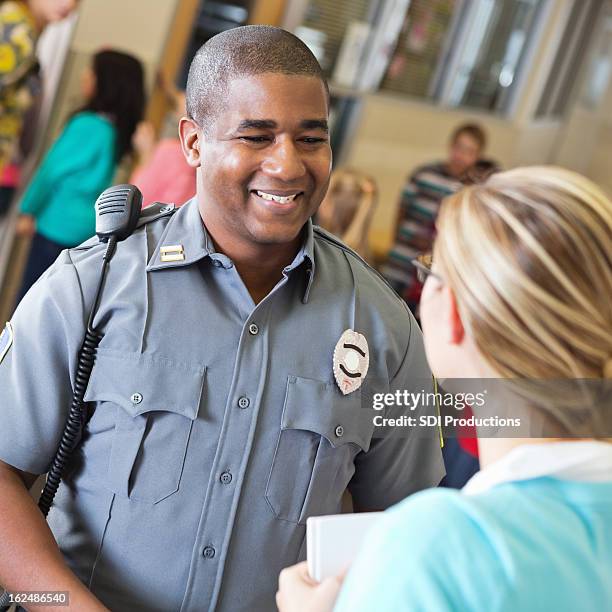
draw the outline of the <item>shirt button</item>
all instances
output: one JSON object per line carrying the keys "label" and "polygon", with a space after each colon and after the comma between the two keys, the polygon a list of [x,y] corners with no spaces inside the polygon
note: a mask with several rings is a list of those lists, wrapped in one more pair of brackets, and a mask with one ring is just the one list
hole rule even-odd
{"label": "shirt button", "polygon": [[245,398],[244,396],[239,398],[238,402],[238,406],[242,409],[244,409],[248,408],[250,404],[250,400],[246,397]]}
{"label": "shirt button", "polygon": [[222,262],[219,260],[213,260],[213,266],[218,267],[216,268],[222,267]]}
{"label": "shirt button", "polygon": [[215,548],[211,546],[206,546],[203,550],[203,556],[208,559],[212,559],[215,555]]}
{"label": "shirt button", "polygon": [[336,437],[340,437],[339,438],[343,436],[344,430],[342,426],[340,425],[338,425],[335,429],[335,433]]}
{"label": "shirt button", "polygon": [[232,481],[232,474],[229,472],[223,472],[220,478],[221,483],[226,484],[226,485],[231,483]]}
{"label": "shirt button", "polygon": [[143,396],[139,393],[133,393],[130,398],[132,403],[136,405],[141,403],[143,399]]}
{"label": "shirt button", "polygon": [[249,333],[252,335],[257,335],[259,331],[259,330],[258,326],[254,323],[251,323],[249,327]]}

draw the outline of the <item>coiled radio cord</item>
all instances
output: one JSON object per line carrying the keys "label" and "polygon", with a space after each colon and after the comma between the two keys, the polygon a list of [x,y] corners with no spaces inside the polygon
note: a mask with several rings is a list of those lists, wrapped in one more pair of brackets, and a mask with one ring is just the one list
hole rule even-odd
{"label": "coiled radio cord", "polygon": [[64,471],[70,456],[79,442],[88,420],[88,416],[84,403],[84,397],[95,359],[96,350],[103,336],[93,326],[93,321],[97,312],[107,272],[108,264],[114,253],[117,241],[116,237],[110,236],[103,258],[103,265],[92,310],[89,317],[84,341],[79,353],[73,395],[70,409],[58,449],[54,458],[38,503],[39,508],[46,519],[56,494]]}

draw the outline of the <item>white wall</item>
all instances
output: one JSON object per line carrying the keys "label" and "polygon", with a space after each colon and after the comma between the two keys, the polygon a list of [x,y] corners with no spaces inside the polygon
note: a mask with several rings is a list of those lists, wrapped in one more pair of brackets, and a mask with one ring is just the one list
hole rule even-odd
{"label": "white wall", "polygon": [[73,41],[73,52],[91,54],[103,47],[114,47],[137,54],[143,61],[149,64],[156,62],[162,48],[178,2],[177,0],[81,0],[79,22]]}

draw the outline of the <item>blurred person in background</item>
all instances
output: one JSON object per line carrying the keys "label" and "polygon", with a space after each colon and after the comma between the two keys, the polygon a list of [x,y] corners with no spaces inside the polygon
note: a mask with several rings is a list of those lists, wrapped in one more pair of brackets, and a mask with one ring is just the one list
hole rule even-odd
{"label": "blurred person in background", "polygon": [[[404,189],[398,213],[395,242],[382,272],[397,292],[401,295],[417,318],[419,314],[419,301],[423,286],[410,260],[419,253],[430,251],[435,237],[435,224],[437,213],[443,198],[457,191],[463,186],[481,182],[494,172],[499,171],[499,166],[495,161],[482,157],[487,141],[484,129],[477,124],[468,123],[458,126],[452,133],[447,161],[423,166],[415,171]],[[478,451],[474,433],[467,428],[456,432],[456,436],[444,439],[443,453],[446,470],[441,486],[460,488],[479,470]]]}
{"label": "blurred person in background", "polygon": [[117,167],[123,156],[132,150],[131,139],[138,123],[142,118],[145,100],[143,68],[139,60],[128,54],[112,50],[104,50],[95,54],[92,64],[83,74],[81,85],[86,104],[69,119],[60,135],[48,151],[24,194],[20,207],[21,213],[17,225],[17,233],[22,236],[32,236],[32,243],[19,296],[19,301],[30,287],[51,264],[63,249],[76,246],[95,233],[95,201],[100,192],[110,185]]}
{"label": "blurred person in background", "polygon": [[185,92],[178,89],[160,73],[158,77],[158,82],[171,105],[171,123],[174,133],[172,137],[163,137],[157,141],[154,125],[147,121],[140,122],[132,138],[133,147],[138,159],[128,182],[139,187],[143,195],[143,206],[147,206],[154,202],[174,203],[180,206],[195,195],[195,186],[196,172],[185,161],[176,129],[177,124],[181,117],[186,115],[185,100]]}
{"label": "blurred person in background", "polygon": [[15,194],[20,186],[22,177],[22,165],[33,150],[36,139],[37,127],[42,101],[42,79],[39,79],[40,85],[36,90],[32,89],[33,103],[24,114],[23,127],[10,162],[6,163],[0,171],[0,218],[9,211]]}
{"label": "blurred person in background", "polygon": [[316,216],[316,222],[324,229],[335,235],[367,261],[371,263],[371,255],[368,243],[368,235],[372,216],[376,206],[377,196],[377,190],[375,180],[363,173],[353,169],[341,169],[333,172],[327,194],[320,206]]}
{"label": "blurred person in background", "polygon": [[[431,369],[438,378],[502,379],[541,390],[543,381],[553,381],[558,396],[552,402],[538,392],[529,399],[507,407],[512,415],[523,414],[531,431],[556,437],[478,438],[483,469],[459,492],[440,488],[415,494],[388,511],[369,533],[348,575],[315,584],[302,563],[282,573],[277,601],[281,612],[349,612],[436,610],[504,611],[577,610],[611,610],[612,606],[612,448],[609,394],[612,372],[612,203],[597,186],[574,172],[552,167],[533,167],[501,173],[446,199],[441,209],[433,258],[419,260],[419,268],[427,275],[421,305],[426,352]],[[582,393],[568,401],[558,389],[565,380],[564,390],[581,387],[588,378],[595,393]]]}
{"label": "blurred person in background", "polygon": [[[4,169],[13,159],[22,129],[25,114],[34,102],[40,90],[39,68],[35,52],[36,43],[41,33],[48,24],[62,20],[72,12],[77,4],[77,0],[0,0],[0,176]],[[4,179],[10,187],[14,186],[15,178],[10,176]]]}
{"label": "blurred person in background", "polygon": [[452,132],[447,160],[419,167],[410,177],[402,192],[397,219],[394,227],[396,233],[393,246],[381,271],[396,291],[406,302],[414,314],[418,316],[418,305],[422,287],[410,262],[417,254],[431,250],[435,234],[435,222],[442,199],[459,190],[462,186],[483,179],[490,171],[478,170],[487,141],[484,129],[477,124],[467,123],[459,126]]}

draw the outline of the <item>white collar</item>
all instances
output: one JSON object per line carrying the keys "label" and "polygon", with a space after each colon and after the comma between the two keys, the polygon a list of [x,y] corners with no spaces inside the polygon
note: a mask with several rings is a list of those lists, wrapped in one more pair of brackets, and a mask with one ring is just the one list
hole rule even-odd
{"label": "white collar", "polygon": [[612,482],[612,444],[598,441],[564,441],[535,444],[527,444],[516,447],[503,457],[474,475],[462,489],[463,493],[470,495],[481,493],[499,484],[507,482],[527,480],[547,476],[563,479],[587,482]]}

